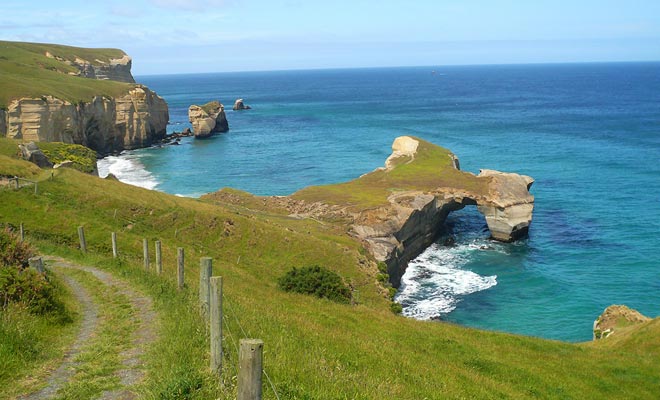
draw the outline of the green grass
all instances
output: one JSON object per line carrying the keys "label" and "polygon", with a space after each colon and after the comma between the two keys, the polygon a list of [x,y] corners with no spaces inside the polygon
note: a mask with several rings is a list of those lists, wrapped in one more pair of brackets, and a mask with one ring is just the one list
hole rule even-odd
{"label": "green grass", "polygon": [[44,316],[31,313],[22,304],[14,304],[4,309],[0,308],[0,359],[2,363],[0,370],[0,398],[10,398],[18,394],[32,392],[38,388],[46,376],[48,371],[55,368],[66,350],[74,340],[78,326],[77,307],[71,294],[56,279],[56,287],[60,294],[59,298],[66,303],[66,308],[59,313]]}
{"label": "green grass", "polygon": [[355,210],[361,210],[387,204],[387,197],[396,192],[413,190],[420,191],[432,191],[440,187],[446,187],[482,194],[486,192],[489,178],[479,178],[469,173],[454,169],[450,151],[415,137],[420,142],[414,161],[407,157],[403,157],[396,162],[394,167],[391,171],[377,170],[349,182],[322,186],[314,186],[303,189],[293,195],[292,198],[312,202],[320,201],[330,204],[348,206]]}
{"label": "green grass", "polygon": [[48,95],[74,103],[89,101],[95,96],[100,95],[114,97],[127,93],[133,85],[106,80],[96,80],[67,75],[71,72],[78,72],[77,68],[45,56],[46,51],[72,61],[77,56],[98,65],[96,58],[105,62],[112,58],[121,58],[124,54],[121,50],[113,49],[90,49],[48,44],[0,41],[0,74],[2,81],[0,88],[0,109],[6,109],[12,100],[19,99],[23,97],[38,98]]}
{"label": "green grass", "polygon": [[[156,310],[161,314],[160,339],[147,357],[148,376],[142,395],[146,398],[191,398],[233,398],[235,390],[237,340],[242,336],[261,338],[265,343],[265,367],[282,399],[560,398],[653,398],[660,390],[660,324],[657,319],[622,337],[600,343],[574,344],[473,329],[445,323],[415,321],[392,314],[388,297],[378,282],[378,267],[345,232],[341,226],[309,220],[294,220],[278,212],[270,213],[176,197],[82,174],[72,170],[56,171],[54,179],[41,182],[39,196],[26,189],[0,192],[0,221],[17,225],[24,221],[28,235],[44,250],[104,268],[124,277],[154,297]],[[195,310],[199,256],[214,257],[214,274],[223,276],[225,306],[225,373],[222,386],[208,374],[208,335]],[[336,272],[353,287],[357,305],[346,305],[298,294],[286,293],[277,288],[277,279],[293,267],[319,264]],[[479,184],[461,175],[439,175],[426,169],[438,167],[444,173],[443,165],[418,157],[413,163],[400,165],[391,182],[405,188],[403,178],[419,179],[415,184],[436,184],[440,179],[469,187]],[[142,237],[163,242],[164,272],[162,278],[143,271],[140,262]],[[176,247],[186,249],[186,290],[179,292],[174,288]],[[376,204],[388,190],[374,175],[369,195],[350,194],[360,206]],[[85,225],[89,254],[83,255],[77,251],[76,226]],[[113,231],[118,233],[121,260],[111,259],[110,235]],[[275,399],[271,390],[264,387],[264,398]],[[311,199],[322,194],[315,189],[307,193]],[[342,193],[325,191],[343,202]],[[429,155],[445,152],[429,147]],[[416,161],[429,163],[425,166],[415,166]]]}

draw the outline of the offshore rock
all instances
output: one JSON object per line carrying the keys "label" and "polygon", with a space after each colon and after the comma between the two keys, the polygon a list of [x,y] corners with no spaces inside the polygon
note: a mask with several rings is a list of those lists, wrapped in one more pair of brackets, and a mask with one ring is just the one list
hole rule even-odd
{"label": "offshore rock", "polygon": [[615,333],[615,331],[619,330],[628,326],[636,325],[651,320],[634,309],[631,309],[624,305],[611,305],[605,309],[603,313],[594,321],[593,330],[593,340],[605,339]]}
{"label": "offshore rock", "polygon": [[251,107],[247,105],[244,104],[244,100],[242,99],[237,99],[234,104],[233,109],[234,111],[247,110],[251,109]]}
{"label": "offshore rock", "polygon": [[191,105],[188,111],[189,120],[192,124],[195,138],[205,138],[213,135],[213,133],[220,132],[226,132],[229,128],[224,109],[224,107],[219,101],[213,101],[201,106]]}
{"label": "offshore rock", "polygon": [[6,113],[6,126],[5,131],[7,137],[27,141],[57,141],[84,145],[102,154],[148,146],[165,136],[169,115],[167,104],[161,97],[144,86],[138,84],[126,94],[115,98],[96,96],[89,102],[74,104],[49,96],[38,98],[24,98],[12,101]]}

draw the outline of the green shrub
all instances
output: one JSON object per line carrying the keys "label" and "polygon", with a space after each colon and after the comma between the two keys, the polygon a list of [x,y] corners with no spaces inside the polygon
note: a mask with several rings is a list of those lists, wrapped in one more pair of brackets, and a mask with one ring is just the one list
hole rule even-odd
{"label": "green shrub", "polygon": [[20,241],[20,238],[7,227],[6,227],[0,231],[0,267],[4,266],[19,267],[24,267],[28,266],[28,261],[30,257],[34,256],[34,251],[28,243]]}
{"label": "green shrub", "polygon": [[342,303],[349,303],[351,296],[351,291],[344,283],[342,279],[338,274],[323,267],[317,266],[310,266],[301,268],[294,268],[288,272],[278,280],[279,287],[286,292],[293,292],[313,295],[321,298],[325,298]]}
{"label": "green shrub", "polygon": [[395,314],[401,314],[403,310],[401,304],[397,302],[392,302],[390,305],[390,310]]}
{"label": "green shrub", "polygon": [[84,146],[75,144],[69,144],[58,142],[40,142],[39,147],[52,163],[55,164],[69,160],[73,162],[73,168],[86,173],[93,173],[96,169],[97,156],[96,152]]}
{"label": "green shrub", "polygon": [[56,313],[64,314],[64,306],[59,298],[58,288],[52,283],[50,277],[46,274],[37,273],[34,269],[15,267],[6,267],[0,267],[0,298],[2,309],[4,309],[12,303],[22,303],[34,314],[43,314]]}

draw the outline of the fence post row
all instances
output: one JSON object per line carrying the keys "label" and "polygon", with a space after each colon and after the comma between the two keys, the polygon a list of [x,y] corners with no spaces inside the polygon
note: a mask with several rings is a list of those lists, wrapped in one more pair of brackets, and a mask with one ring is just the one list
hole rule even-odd
{"label": "fence post row", "polygon": [[113,258],[117,258],[118,257],[117,238],[116,232],[112,232],[111,234],[112,246]]}
{"label": "fence post row", "polygon": [[158,275],[162,275],[163,266],[162,262],[161,241],[157,240],[155,243],[156,267],[156,271]]}
{"label": "fence post row", "polygon": [[78,234],[80,243],[80,247],[82,252],[85,253],[87,252],[87,249],[85,237],[84,228],[83,226],[79,226],[78,229]]}
{"label": "fence post row", "polygon": [[262,397],[262,382],[263,360],[263,341],[259,339],[240,339],[238,381],[238,393],[237,400],[260,400]]}
{"label": "fence post row", "polygon": [[181,289],[184,287],[184,249],[180,247],[178,248],[177,249],[177,259],[178,263],[177,272],[177,276],[178,288]]}
{"label": "fence post row", "polygon": [[208,257],[201,257],[200,260],[200,281],[199,290],[200,312],[204,319],[208,320],[209,312],[210,293],[209,290],[210,278],[212,275],[212,258]]}
{"label": "fence post row", "polygon": [[222,277],[218,276],[210,277],[210,308],[209,312],[210,322],[210,351],[211,355],[210,362],[210,368],[213,373],[220,374],[222,369],[222,360],[223,356],[222,347],[222,321],[223,317],[222,304]]}

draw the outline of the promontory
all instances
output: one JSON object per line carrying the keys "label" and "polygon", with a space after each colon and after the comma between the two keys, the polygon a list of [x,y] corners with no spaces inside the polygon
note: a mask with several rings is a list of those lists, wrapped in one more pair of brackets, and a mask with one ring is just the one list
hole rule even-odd
{"label": "promontory", "polygon": [[95,49],[46,44],[0,41],[0,74],[2,81],[0,88],[0,135],[28,142],[60,142],[82,144],[102,154],[148,146],[165,136],[169,117],[168,106],[163,99],[144,85],[136,84],[131,72],[132,59],[119,49]]}

